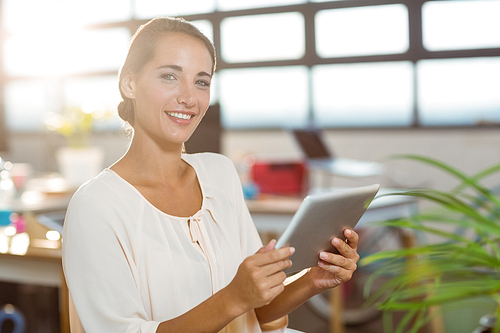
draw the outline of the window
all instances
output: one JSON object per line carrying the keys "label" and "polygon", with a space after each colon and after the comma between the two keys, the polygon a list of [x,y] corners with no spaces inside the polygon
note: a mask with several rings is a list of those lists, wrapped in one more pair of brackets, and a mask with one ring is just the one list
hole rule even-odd
{"label": "window", "polygon": [[237,0],[239,1],[231,0],[217,0],[218,4],[218,9],[224,11],[239,10],[243,9],[258,8],[278,6],[283,6],[304,3],[308,0]]}
{"label": "window", "polygon": [[60,106],[61,100],[59,83],[57,80],[45,79],[43,80],[19,81],[10,82],[4,86],[4,103],[6,111],[6,123],[10,130],[15,131],[42,131],[44,115],[55,110],[60,110]]}
{"label": "window", "polygon": [[423,125],[475,125],[483,123],[500,123],[500,57],[484,58],[476,58],[445,60],[423,60],[419,62],[417,68],[419,93],[418,97],[420,113],[420,119]]}
{"label": "window", "polygon": [[133,1],[135,4],[135,13],[138,19],[150,19],[157,16],[174,16],[194,14],[213,12],[215,9],[215,0],[193,0],[171,1],[145,0],[141,0],[139,1]]}
{"label": "window", "polygon": [[433,1],[424,4],[422,11],[423,27],[423,41],[425,48],[431,51],[446,50],[489,48],[500,47],[500,1]]}
{"label": "window", "polygon": [[241,17],[233,17],[224,19],[221,24],[221,51],[223,60],[230,62],[241,62],[264,61],[290,59],[298,59],[302,57],[305,51],[304,28],[304,20],[302,14],[294,12],[290,13],[258,15]]}
{"label": "window", "polygon": [[0,83],[0,89],[4,99],[3,112],[10,129],[17,131],[41,131],[43,127],[40,122],[46,112],[61,112],[66,107],[79,103],[99,105],[115,109],[120,99],[117,87],[117,74],[126,54],[131,35],[139,26],[155,16],[181,16],[194,24],[214,42],[218,52],[217,67],[211,90],[211,104],[219,103],[224,128],[232,129],[311,126],[346,128],[458,126],[478,126],[482,124],[500,124],[500,33],[500,0],[410,0],[380,1],[317,0],[191,0],[172,2],[143,0],[1,0],[3,73]]}
{"label": "window", "polygon": [[379,54],[390,54],[407,52],[409,45],[408,20],[408,10],[403,4],[373,6],[325,10],[318,12],[315,19],[316,29],[316,46],[318,55],[324,58]]}
{"label": "window", "polygon": [[315,120],[315,125],[319,127],[358,127],[391,126],[406,126],[411,125],[413,105],[413,65],[409,62],[381,62],[377,63],[321,65],[313,67],[313,100]]}
{"label": "window", "polygon": [[14,76],[55,76],[67,74],[111,70],[115,70],[120,67],[127,51],[130,34],[126,28],[111,28],[99,30],[63,30],[55,32],[42,32],[23,35],[14,35],[7,40],[4,47],[4,69],[7,74]]}
{"label": "window", "polygon": [[296,67],[285,67],[250,69],[228,69],[220,72],[220,103],[224,108],[222,115],[223,125],[230,128],[259,127],[293,127],[300,126],[307,121],[308,98],[307,94],[308,86],[308,75],[307,68],[303,66]]}

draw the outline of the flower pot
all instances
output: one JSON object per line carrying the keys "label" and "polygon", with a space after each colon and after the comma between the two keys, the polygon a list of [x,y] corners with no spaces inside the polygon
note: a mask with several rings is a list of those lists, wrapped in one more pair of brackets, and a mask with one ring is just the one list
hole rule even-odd
{"label": "flower pot", "polygon": [[68,187],[71,189],[77,188],[85,182],[98,175],[101,171],[103,167],[104,152],[102,148],[98,147],[91,147],[75,148],[65,147],[59,149],[56,154],[60,172],[66,181]]}

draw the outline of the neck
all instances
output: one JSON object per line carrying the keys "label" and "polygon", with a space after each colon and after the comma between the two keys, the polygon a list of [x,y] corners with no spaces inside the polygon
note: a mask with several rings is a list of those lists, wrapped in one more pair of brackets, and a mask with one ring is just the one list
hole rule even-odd
{"label": "neck", "polygon": [[169,183],[180,179],[185,170],[186,164],[182,160],[181,156],[182,150],[182,144],[174,143],[164,143],[160,145],[150,140],[145,140],[134,136],[129,148],[124,156],[114,165],[111,168],[115,171],[127,174],[135,179],[140,179],[147,182],[162,182]]}

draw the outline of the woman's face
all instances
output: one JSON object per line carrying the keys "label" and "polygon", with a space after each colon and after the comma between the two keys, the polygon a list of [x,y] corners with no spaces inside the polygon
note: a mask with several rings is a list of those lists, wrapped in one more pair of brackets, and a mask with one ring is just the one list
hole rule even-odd
{"label": "woman's face", "polygon": [[153,59],[147,63],[139,75],[131,78],[130,84],[131,94],[135,106],[134,137],[143,135],[147,135],[156,141],[174,143],[178,144],[187,141],[200,122],[209,106],[211,77],[213,65],[210,54],[203,42],[193,37],[180,33],[167,33],[159,39]]}

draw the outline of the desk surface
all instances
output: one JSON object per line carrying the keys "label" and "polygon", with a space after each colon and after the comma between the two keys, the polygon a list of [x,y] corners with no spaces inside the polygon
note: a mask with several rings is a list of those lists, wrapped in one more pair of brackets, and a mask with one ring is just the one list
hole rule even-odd
{"label": "desk surface", "polygon": [[[247,200],[246,202],[250,212],[253,214],[290,214],[292,215],[296,212],[303,200],[303,197],[291,196],[281,196],[265,194],[260,196],[258,200]],[[401,190],[391,189],[381,189],[370,205],[369,209],[374,210],[372,209],[387,208],[393,206],[398,206],[403,204],[416,203],[416,198],[402,195],[390,196],[384,196],[387,194],[401,192]]]}

